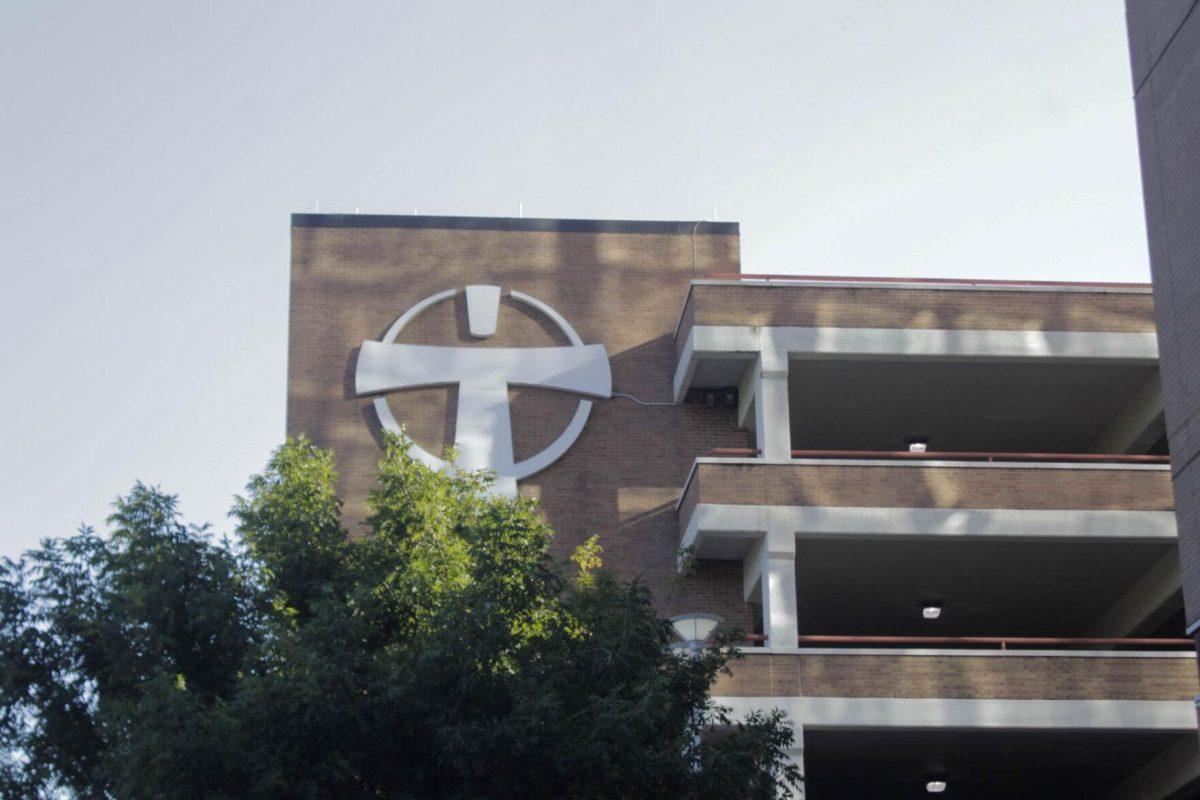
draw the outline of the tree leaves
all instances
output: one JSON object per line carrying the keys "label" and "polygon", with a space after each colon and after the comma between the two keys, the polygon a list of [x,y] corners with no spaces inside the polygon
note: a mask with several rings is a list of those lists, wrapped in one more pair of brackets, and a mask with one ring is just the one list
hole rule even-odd
{"label": "tree leaves", "polygon": [[736,652],[724,645],[693,656],[671,652],[669,627],[655,615],[645,586],[619,581],[603,570],[596,537],[575,552],[575,578],[546,554],[552,534],[533,503],[488,495],[489,475],[432,471],[409,455],[406,440],[390,436],[369,506],[371,535],[353,539],[342,526],[332,455],[301,438],[283,444],[234,505],[239,543],[219,542],[179,521],[175,498],[140,484],[115,503],[107,538],[86,529],[0,566],[0,790],[5,796],[105,798],[258,798],[775,797],[778,778],[795,785],[798,776],[785,759],[792,729],[780,715],[759,715],[735,724],[708,700],[708,687]]}

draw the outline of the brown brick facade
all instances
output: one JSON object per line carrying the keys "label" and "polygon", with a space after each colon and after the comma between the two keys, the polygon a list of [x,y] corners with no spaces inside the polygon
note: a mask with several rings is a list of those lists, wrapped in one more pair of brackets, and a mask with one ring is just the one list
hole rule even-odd
{"label": "brown brick facade", "polygon": [[1192,625],[1200,621],[1200,192],[1200,140],[1200,17],[1188,2],[1153,3],[1142,0],[1127,0],[1126,6],[1151,271],[1156,292],[1161,300],[1156,307],[1167,430],[1173,459],[1179,532],[1179,545],[1187,618]]}
{"label": "brown brick facade", "polygon": [[751,654],[732,665],[731,675],[720,677],[712,692],[720,696],[894,697],[899,698],[1176,700],[1190,701],[1200,690],[1194,658],[1168,657],[993,656],[932,655]]}
{"label": "brown brick facade", "polygon": [[[675,575],[680,522],[674,506],[695,458],[715,447],[747,447],[748,433],[734,426],[730,408],[672,404],[677,313],[694,274],[739,270],[737,228],[666,224],[538,227],[538,221],[504,220],[473,227],[416,218],[300,217],[292,230],[292,295],[289,339],[288,434],[303,434],[336,452],[348,528],[357,536],[381,451],[379,430],[371,402],[353,394],[355,359],[362,340],[379,338],[400,314],[432,294],[482,282],[528,293],[560,312],[586,343],[602,343],[609,353],[615,397],[597,401],[582,436],[559,462],[520,483],[522,495],[537,498],[557,537],[553,551],[561,558],[590,535],[599,534],[606,565],[624,578],[641,578],[665,614],[700,611],[719,613],[730,626],[750,630],[750,614],[742,595],[742,565],[736,561],[700,561],[686,578]],[[1167,472],[1129,469],[921,468],[905,465],[703,465],[689,486],[683,514],[696,502],[804,505],[1006,508],[1171,509]],[[880,290],[768,290],[697,286],[684,318],[711,324],[807,324],[1067,330],[1144,330],[1150,300],[1146,295]],[[736,667],[732,680],[780,694],[846,692],[959,691],[953,682],[1012,681],[1015,693],[1030,680],[991,662],[1029,665],[1030,659],[848,660],[822,655],[780,662],[757,654]],[[497,335],[482,342],[469,337],[462,294],[415,319],[399,340],[405,343],[486,346],[543,346],[563,343],[557,330],[538,314],[507,300],[501,306]],[[579,399],[548,391],[513,389],[509,399],[517,459],[539,451],[565,427]],[[455,388],[400,391],[387,397],[393,413],[418,443],[435,454],[454,440]],[[1113,672],[1133,663],[1133,671],[1167,663],[1168,680],[1181,660],[1111,659]],[[1066,671],[1095,661],[1066,659]],[[710,288],[721,302],[706,309]],[[905,690],[898,675],[912,676]]]}
{"label": "brown brick facade", "polygon": [[[693,273],[740,268],[737,229],[702,226],[693,240],[690,223],[667,232],[529,230],[513,219],[513,230],[401,227],[409,218],[387,218],[377,227],[368,219],[299,217],[292,231],[292,293],[289,348],[288,434],[305,434],[336,452],[348,524],[356,534],[380,454],[377,423],[369,401],[352,395],[356,350],[364,339],[378,339],[402,311],[434,293],[468,284],[491,283],[530,294],[560,312],[586,342],[606,345],[612,369],[614,390],[650,402],[670,402],[674,357],[671,339],[680,302]],[[562,557],[589,535],[600,534],[606,564],[626,577],[640,576],[650,587],[664,612],[716,609],[737,626],[748,627],[739,581],[728,580],[729,564],[703,564],[683,583],[674,577],[678,535],[674,504],[694,456],[713,447],[747,445],[746,433],[731,426],[729,410],[695,406],[647,406],[618,397],[597,401],[583,434],[562,460],[520,484],[523,495],[537,497],[558,535],[554,551]],[[505,300],[496,337],[473,343],[466,327],[462,295],[417,317],[400,340],[406,343],[545,346],[557,343],[557,331],[544,318]],[[454,439],[455,390],[438,388],[398,392],[388,398],[394,414],[418,443],[436,454]],[[513,390],[512,420],[517,458],[531,454],[560,433],[578,400],[552,391]]]}
{"label": "brown brick facade", "polygon": [[812,463],[778,464],[699,463],[687,488],[681,508],[681,519],[687,520],[696,502],[756,505],[998,509],[1082,509],[1169,510],[1173,508],[1170,474],[1167,470],[1133,469],[1044,468],[1017,466],[923,467],[907,463],[868,465],[844,465]]}

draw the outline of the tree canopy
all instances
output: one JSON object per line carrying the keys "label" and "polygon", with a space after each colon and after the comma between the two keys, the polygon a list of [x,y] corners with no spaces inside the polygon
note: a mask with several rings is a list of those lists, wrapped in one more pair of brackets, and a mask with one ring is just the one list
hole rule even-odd
{"label": "tree canopy", "polygon": [[115,503],[106,537],[86,528],[0,565],[0,796],[103,798],[765,798],[785,795],[800,779],[785,755],[794,735],[781,714],[756,714],[736,722],[709,700],[709,687],[736,651],[725,643],[692,655],[671,650],[669,626],[656,615],[646,586],[619,580],[603,569],[595,539],[575,552],[574,565],[557,563],[547,554],[552,532],[532,502],[490,496],[487,474],[434,472],[412,458],[403,438],[389,438],[370,505],[369,536],[351,538],[343,526],[333,455],[301,437],[281,446],[235,504],[236,535],[231,542],[181,522],[175,497],[140,483]]}

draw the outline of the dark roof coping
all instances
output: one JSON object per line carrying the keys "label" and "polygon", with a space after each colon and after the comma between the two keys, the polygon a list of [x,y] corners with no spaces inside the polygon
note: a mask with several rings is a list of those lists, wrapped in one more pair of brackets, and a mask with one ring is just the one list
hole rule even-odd
{"label": "dark roof coping", "polygon": [[611,220],[602,220],[449,216],[293,213],[291,219],[292,227],[379,228],[522,231],[543,232],[665,234],[691,234],[694,229],[697,234],[714,235],[739,235],[739,222]]}

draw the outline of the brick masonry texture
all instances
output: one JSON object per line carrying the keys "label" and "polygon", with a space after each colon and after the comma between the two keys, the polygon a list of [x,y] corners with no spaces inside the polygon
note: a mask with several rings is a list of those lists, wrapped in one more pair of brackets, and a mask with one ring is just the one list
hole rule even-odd
{"label": "brick masonry texture", "polygon": [[778,654],[751,654],[732,665],[731,675],[720,677],[712,692],[720,696],[797,696],[999,699],[1191,700],[1200,689],[1193,658],[1132,658],[1021,656],[796,655]]}
{"label": "brick masonry texture", "polygon": [[1200,447],[1200,190],[1200,42],[1200,11],[1189,1],[1159,2],[1128,0],[1126,5],[1151,268],[1158,302],[1156,307],[1167,429],[1172,454],[1185,602],[1189,623],[1200,620]]}
{"label": "brick masonry texture", "polygon": [[[288,434],[304,434],[336,452],[348,528],[358,535],[381,450],[371,401],[353,396],[353,370],[358,347],[364,339],[378,339],[402,311],[434,293],[475,283],[491,283],[528,293],[560,312],[587,343],[604,343],[611,361],[614,390],[658,403],[672,400],[673,337],[680,301],[693,274],[693,241],[688,233],[610,233],[304,226],[292,229],[292,295],[289,342]],[[740,592],[740,565],[702,561],[693,575],[679,580],[674,572],[678,533],[674,504],[695,455],[716,446],[746,447],[747,433],[732,426],[729,410],[694,406],[645,406],[617,397],[596,402],[585,432],[561,461],[521,483],[522,494],[538,498],[557,535],[553,553],[562,558],[588,536],[599,533],[606,565],[625,577],[640,577],[650,588],[664,614],[711,609],[739,628],[749,629],[749,614]],[[552,322],[505,299],[496,336],[481,342],[470,339],[465,320],[465,302],[461,295],[418,316],[400,338],[406,343],[544,346],[564,343]],[[453,441],[456,393],[451,387],[395,392],[387,402],[417,443],[436,454]],[[518,389],[511,392],[514,443],[518,459],[533,454],[559,434],[579,400],[556,392]],[[695,239],[696,272],[739,270],[738,236],[705,233],[703,226]]]}
{"label": "brick masonry texture", "polygon": [[931,290],[857,287],[694,285],[683,311],[677,347],[681,347],[692,325],[712,325],[999,330],[1148,332],[1154,331],[1154,307],[1152,295],[1146,293]]}
{"label": "brick masonry texture", "polygon": [[[348,530],[359,536],[381,451],[378,425],[370,401],[353,395],[354,365],[360,343],[378,339],[402,312],[434,293],[483,282],[528,293],[563,314],[586,343],[604,343],[612,366],[614,391],[654,403],[670,403],[675,365],[674,334],[681,302],[695,274],[739,271],[739,236],[729,230],[690,236],[690,229],[640,232],[479,228],[359,226],[345,219],[328,227],[313,220],[293,227],[287,426],[289,435],[304,434],[336,453]],[[734,426],[730,409],[693,405],[644,405],[618,397],[596,401],[590,420],[577,442],[559,462],[521,482],[521,494],[536,499],[557,534],[552,553],[561,559],[588,536],[599,534],[606,565],[622,577],[641,579],[664,614],[704,611],[720,614],[732,627],[751,630],[751,613],[742,596],[740,561],[702,561],[684,578],[675,573],[679,531],[675,504],[695,457],[717,447],[748,447],[748,433]],[[718,473],[703,467],[698,490],[741,502],[968,507],[1170,508],[1165,473],[1091,470],[946,469],[798,466],[769,474],[756,467]],[[462,293],[420,315],[403,333],[400,342],[470,346],[544,346],[565,343],[554,326],[535,311],[505,299],[496,336],[479,342],[469,336]],[[437,454],[454,440],[456,389],[444,387],[392,393],[386,402],[419,445]],[[559,434],[579,399],[545,390],[513,389],[510,394],[516,457],[533,455]],[[1008,293],[920,292],[931,302],[995,303],[989,316],[961,314],[960,320],[999,320],[1018,312],[1003,303]],[[1078,295],[1084,300],[1101,298],[1112,329],[1122,329],[1138,314],[1101,295]],[[1039,326],[1049,330],[1078,313],[1055,305]],[[893,316],[896,324],[916,324],[911,316]],[[888,304],[869,300],[880,314]],[[857,300],[848,296],[842,303],[849,310]],[[755,293],[732,303],[752,303]]]}
{"label": "brick masonry texture", "polygon": [[756,505],[998,509],[1080,509],[1171,510],[1173,506],[1170,475],[1166,470],[991,467],[918,467],[910,465],[849,466],[814,464],[771,465],[699,463],[680,512],[685,521],[696,502]]}

